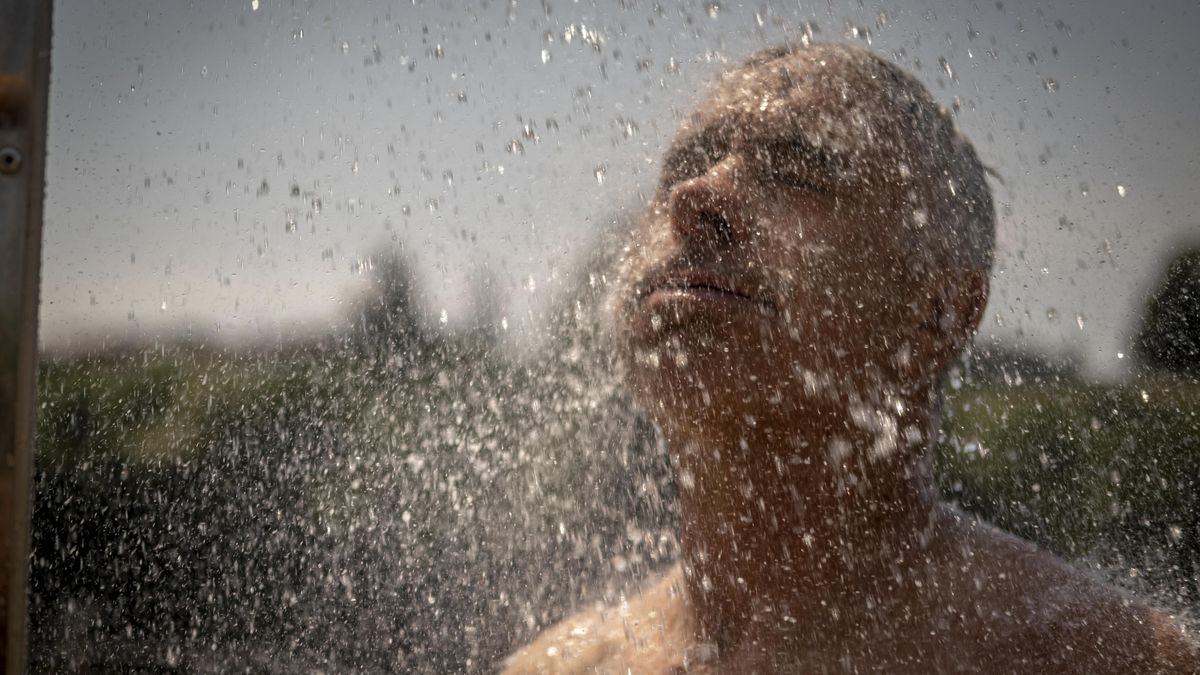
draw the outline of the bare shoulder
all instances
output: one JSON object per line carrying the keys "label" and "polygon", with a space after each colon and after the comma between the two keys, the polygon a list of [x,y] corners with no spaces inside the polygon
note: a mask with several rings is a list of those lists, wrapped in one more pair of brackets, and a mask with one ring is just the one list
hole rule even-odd
{"label": "bare shoulder", "polygon": [[687,610],[681,587],[681,572],[677,567],[620,606],[592,609],[575,614],[546,630],[532,642],[509,657],[504,664],[502,672],[508,674],[563,673],[626,673],[631,667],[634,672],[661,671],[672,667],[675,654],[682,655],[682,644],[691,634],[691,613]]}
{"label": "bare shoulder", "polygon": [[990,526],[960,517],[979,569],[987,575],[991,592],[976,597],[982,611],[995,617],[996,633],[988,640],[994,652],[1007,655],[1016,671],[1049,667],[1060,673],[1179,673],[1200,674],[1200,656],[1195,639],[1176,618],[1105,582],[1097,575],[1075,567],[1052,554]]}

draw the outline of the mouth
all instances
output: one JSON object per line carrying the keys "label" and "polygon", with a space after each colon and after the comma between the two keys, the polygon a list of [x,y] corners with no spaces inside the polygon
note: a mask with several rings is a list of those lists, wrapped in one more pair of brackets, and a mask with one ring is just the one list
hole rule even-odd
{"label": "mouth", "polygon": [[638,301],[654,307],[676,301],[697,302],[709,304],[744,303],[770,311],[775,307],[746,286],[727,276],[702,270],[673,270],[650,276],[649,280],[640,286],[637,295]]}

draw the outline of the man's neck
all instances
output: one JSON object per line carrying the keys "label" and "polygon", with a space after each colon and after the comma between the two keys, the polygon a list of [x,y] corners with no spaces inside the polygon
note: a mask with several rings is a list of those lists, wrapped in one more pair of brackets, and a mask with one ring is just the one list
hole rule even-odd
{"label": "man's neck", "polygon": [[[702,630],[726,649],[746,636],[815,620],[827,625],[855,626],[856,617],[903,596],[890,588],[899,574],[913,570],[915,559],[925,557],[936,536],[937,503],[929,473],[919,451],[929,419],[927,406],[873,424],[870,411],[858,410],[824,424],[787,425],[730,420],[717,424],[664,426],[681,475],[681,541],[686,584]],[[881,434],[897,435],[911,429],[921,429],[896,443],[879,445]]]}

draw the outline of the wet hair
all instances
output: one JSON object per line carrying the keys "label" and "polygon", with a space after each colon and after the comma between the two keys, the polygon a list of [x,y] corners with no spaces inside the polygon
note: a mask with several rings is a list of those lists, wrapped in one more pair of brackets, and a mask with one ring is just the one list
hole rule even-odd
{"label": "wet hair", "polygon": [[[899,66],[861,47],[820,42],[812,45],[788,44],[756,51],[722,76],[720,81],[730,81],[751,72],[777,78],[786,87],[796,86],[787,65],[799,61],[820,63],[825,84],[839,88],[846,106],[845,115],[857,117],[853,122],[880,129],[904,166],[883,167],[886,178],[909,186],[911,213],[905,220],[907,245],[912,253],[942,264],[966,266],[988,274],[992,266],[995,232],[995,213],[986,170],[970,141],[956,129],[950,113],[935,101],[925,86]],[[840,130],[846,137],[863,130],[850,124]]]}

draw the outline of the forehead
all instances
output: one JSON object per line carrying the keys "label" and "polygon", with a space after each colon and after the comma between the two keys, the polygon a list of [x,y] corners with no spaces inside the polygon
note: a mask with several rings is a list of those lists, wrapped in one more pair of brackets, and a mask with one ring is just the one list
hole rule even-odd
{"label": "forehead", "polygon": [[764,62],[740,67],[723,75],[714,85],[709,94],[681,126],[680,140],[700,133],[720,135],[727,138],[753,138],[764,134],[800,137],[813,146],[850,157],[899,160],[912,154],[921,137],[921,112],[933,105],[918,84],[881,60],[861,50],[811,48]]}

